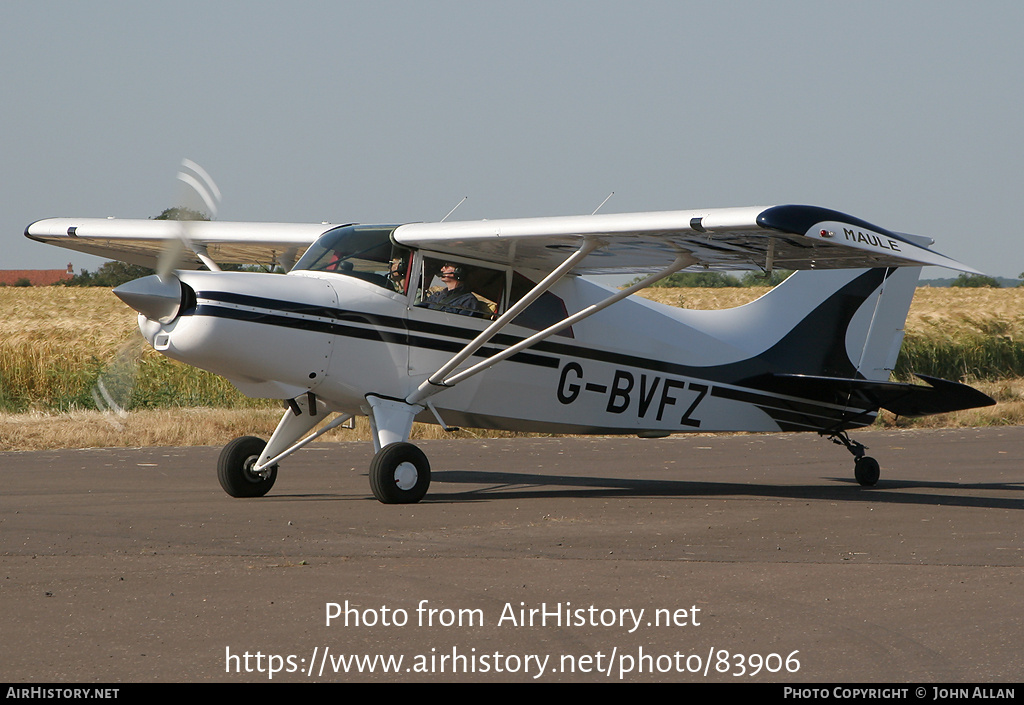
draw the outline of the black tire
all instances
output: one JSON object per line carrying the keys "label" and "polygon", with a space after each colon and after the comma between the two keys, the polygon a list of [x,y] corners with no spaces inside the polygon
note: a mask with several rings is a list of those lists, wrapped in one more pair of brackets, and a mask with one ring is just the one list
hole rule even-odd
{"label": "black tire", "polygon": [[370,465],[370,486],[375,498],[386,504],[406,504],[419,502],[427,492],[430,482],[430,466],[425,454],[413,444],[401,442],[387,445],[375,455]]}
{"label": "black tire", "polygon": [[874,486],[878,482],[880,475],[880,468],[879,464],[873,457],[866,456],[855,459],[855,476],[859,484],[866,487]]}
{"label": "black tire", "polygon": [[251,468],[256,463],[266,446],[266,442],[256,437],[247,436],[234,439],[223,448],[218,461],[218,479],[225,492],[232,497],[262,497],[274,486],[279,466],[273,465],[265,476],[252,472]]}

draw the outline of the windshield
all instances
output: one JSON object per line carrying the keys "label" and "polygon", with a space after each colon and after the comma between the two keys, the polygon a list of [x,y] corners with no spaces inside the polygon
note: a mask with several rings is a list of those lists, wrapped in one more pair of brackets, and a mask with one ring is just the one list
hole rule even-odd
{"label": "windshield", "polygon": [[400,260],[403,264],[407,262],[408,250],[393,245],[390,235],[399,226],[393,225],[351,225],[335,228],[323,234],[305,253],[294,266],[293,271],[301,270],[333,272],[358,278],[394,291],[403,291],[407,266],[397,267],[392,265],[393,260]]}

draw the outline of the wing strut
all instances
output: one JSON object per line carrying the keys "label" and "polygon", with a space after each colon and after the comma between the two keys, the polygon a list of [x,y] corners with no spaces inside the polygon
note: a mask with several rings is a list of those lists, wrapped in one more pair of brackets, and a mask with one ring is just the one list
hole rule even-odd
{"label": "wing strut", "polygon": [[209,256],[207,246],[205,245],[190,243],[190,248],[203,263],[207,266],[210,271],[222,271],[219,265]]}
{"label": "wing strut", "polygon": [[588,237],[577,251],[533,288],[529,293],[483,331],[435,373],[426,379],[405,401],[409,404],[415,404],[478,373],[483,371],[638,291],[679,270],[698,262],[690,252],[681,251],[669,266],[595,304],[589,306],[555,324],[476,364],[455,374],[450,374],[522,311],[568,273],[579,262],[599,245],[598,241]]}

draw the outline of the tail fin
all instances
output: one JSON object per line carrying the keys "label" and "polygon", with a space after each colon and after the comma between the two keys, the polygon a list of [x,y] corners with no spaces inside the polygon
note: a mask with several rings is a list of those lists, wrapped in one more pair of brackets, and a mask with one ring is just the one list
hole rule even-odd
{"label": "tail fin", "polygon": [[[769,316],[784,309],[806,312],[780,340],[759,356],[776,373],[802,374],[887,381],[896,362],[903,339],[905,323],[920,271],[919,267],[892,269],[809,271],[797,272],[772,292],[761,299]],[[809,303],[819,301],[808,313]]]}
{"label": "tail fin", "polygon": [[767,374],[796,374],[840,378],[888,380],[902,344],[904,325],[920,271],[919,267],[898,268],[810,270],[798,271],[761,298],[738,308],[714,311],[684,311],[679,316],[694,328],[711,336],[725,345],[714,371],[725,379],[742,379]]}

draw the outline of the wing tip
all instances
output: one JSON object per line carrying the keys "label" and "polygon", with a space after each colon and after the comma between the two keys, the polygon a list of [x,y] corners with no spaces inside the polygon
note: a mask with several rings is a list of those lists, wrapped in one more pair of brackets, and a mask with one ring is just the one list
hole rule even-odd
{"label": "wing tip", "polygon": [[860,228],[911,246],[909,254],[915,251],[919,253],[916,257],[911,256],[907,257],[905,266],[938,266],[971,274],[984,275],[984,273],[938,252],[929,249],[928,245],[935,241],[930,238],[909,235],[895,232],[842,212],[822,207],[803,205],[781,205],[767,208],[757,215],[756,221],[759,227],[802,236],[807,235],[820,223],[831,221],[850,225],[855,228]]}

